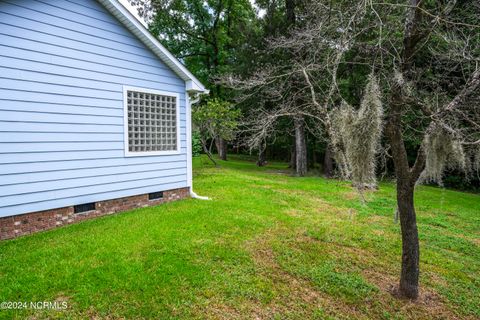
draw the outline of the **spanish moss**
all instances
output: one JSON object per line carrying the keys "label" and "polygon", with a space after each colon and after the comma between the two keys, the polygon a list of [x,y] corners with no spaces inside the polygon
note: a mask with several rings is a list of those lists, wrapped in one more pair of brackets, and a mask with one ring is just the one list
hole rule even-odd
{"label": "spanish moss", "polygon": [[429,132],[425,137],[424,142],[424,149],[426,156],[425,170],[423,172],[421,181],[429,183],[436,183],[442,186],[443,184],[443,176],[446,169],[459,169],[463,171],[467,170],[465,151],[461,142],[451,133],[439,125],[437,124],[434,129]]}
{"label": "spanish moss", "polygon": [[344,150],[336,155],[336,160],[342,164],[343,172],[340,173],[345,178],[350,178],[354,186],[360,189],[368,189],[375,188],[377,183],[375,174],[376,164],[376,155],[379,149],[383,125],[383,111],[379,86],[375,76],[371,75],[367,84],[363,98],[360,107],[357,111],[344,102],[333,118],[334,135],[338,135],[332,139],[336,144],[338,150]]}

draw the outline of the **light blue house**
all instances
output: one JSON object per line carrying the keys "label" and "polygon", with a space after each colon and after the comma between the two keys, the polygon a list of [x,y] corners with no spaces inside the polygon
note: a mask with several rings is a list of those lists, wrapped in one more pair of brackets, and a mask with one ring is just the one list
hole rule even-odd
{"label": "light blue house", "polygon": [[204,86],[150,34],[138,20],[116,0],[0,0],[0,238],[5,239],[70,223],[90,217],[177,199],[188,195],[192,188],[190,97],[206,92]]}

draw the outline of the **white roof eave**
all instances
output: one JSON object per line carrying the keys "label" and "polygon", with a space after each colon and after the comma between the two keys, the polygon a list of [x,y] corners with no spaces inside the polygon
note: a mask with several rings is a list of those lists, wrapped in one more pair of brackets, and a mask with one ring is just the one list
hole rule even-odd
{"label": "white roof eave", "polygon": [[186,90],[190,92],[204,93],[208,93],[208,91],[200,81],[177,59],[138,21],[123,5],[116,0],[97,0],[131,32],[151,50],[186,83]]}

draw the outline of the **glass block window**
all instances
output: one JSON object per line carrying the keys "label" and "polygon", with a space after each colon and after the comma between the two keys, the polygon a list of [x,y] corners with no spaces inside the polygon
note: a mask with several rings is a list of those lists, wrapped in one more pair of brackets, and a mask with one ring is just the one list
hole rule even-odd
{"label": "glass block window", "polygon": [[128,151],[133,153],[138,152],[150,152],[173,151],[177,151],[177,135],[178,131],[177,124],[177,96],[172,96],[131,90],[127,90],[126,95],[127,102],[128,126]]}

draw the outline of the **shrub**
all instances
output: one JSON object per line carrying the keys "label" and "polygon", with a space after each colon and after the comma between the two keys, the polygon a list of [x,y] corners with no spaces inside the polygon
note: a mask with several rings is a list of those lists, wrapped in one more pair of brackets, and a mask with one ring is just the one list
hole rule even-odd
{"label": "shrub", "polygon": [[201,155],[202,151],[202,145],[200,139],[200,133],[197,131],[193,131],[192,134],[192,155],[193,157],[197,157]]}

